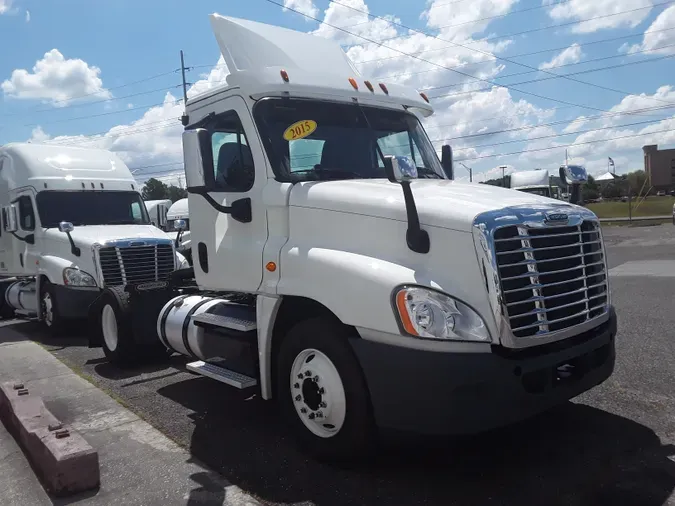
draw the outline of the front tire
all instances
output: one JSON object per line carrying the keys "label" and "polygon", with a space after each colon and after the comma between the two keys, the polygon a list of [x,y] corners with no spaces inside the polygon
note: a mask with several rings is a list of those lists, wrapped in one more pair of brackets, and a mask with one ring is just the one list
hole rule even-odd
{"label": "front tire", "polygon": [[50,281],[44,280],[41,287],[40,300],[42,315],[42,322],[52,336],[58,337],[58,336],[62,335],[66,325],[66,321],[61,315],[58,309],[58,304],[54,286]]}
{"label": "front tire", "polygon": [[105,290],[96,304],[98,311],[96,320],[99,339],[106,357],[111,363],[121,367],[126,367],[136,365],[142,362],[167,359],[171,354],[161,343],[141,345],[137,344],[134,338],[132,324],[132,318],[128,292],[124,292],[124,287],[113,287]]}
{"label": "front tire", "polygon": [[375,447],[375,428],[367,385],[357,359],[348,343],[349,333],[341,323],[322,318],[314,318],[300,323],[291,329],[282,342],[279,350],[276,383],[277,397],[283,415],[290,429],[304,450],[318,460],[344,461],[368,456]]}

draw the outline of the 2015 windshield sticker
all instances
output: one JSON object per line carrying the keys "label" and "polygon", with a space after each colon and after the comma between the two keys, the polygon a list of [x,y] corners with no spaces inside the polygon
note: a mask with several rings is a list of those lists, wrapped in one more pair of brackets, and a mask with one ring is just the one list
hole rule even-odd
{"label": "2015 windshield sticker", "polygon": [[291,125],[284,131],[283,138],[287,141],[296,140],[301,139],[310,135],[315,131],[317,127],[317,123],[312,120],[301,120]]}

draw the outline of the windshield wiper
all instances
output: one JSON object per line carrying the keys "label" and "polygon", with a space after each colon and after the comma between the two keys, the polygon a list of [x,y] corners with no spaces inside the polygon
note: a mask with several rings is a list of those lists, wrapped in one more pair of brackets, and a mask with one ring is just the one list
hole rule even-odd
{"label": "windshield wiper", "polygon": [[137,224],[136,220],[131,220],[127,219],[125,220],[106,220],[106,224],[105,222],[104,225],[123,224]]}
{"label": "windshield wiper", "polygon": [[293,171],[290,175],[303,174],[315,174],[320,177],[324,174],[329,175],[337,176],[346,178],[355,179],[364,178],[361,174],[351,171],[341,169],[329,168],[316,165],[314,168],[297,171]]}
{"label": "windshield wiper", "polygon": [[423,174],[425,177],[437,179],[442,179],[435,171],[426,167],[416,167],[418,172],[418,174]]}

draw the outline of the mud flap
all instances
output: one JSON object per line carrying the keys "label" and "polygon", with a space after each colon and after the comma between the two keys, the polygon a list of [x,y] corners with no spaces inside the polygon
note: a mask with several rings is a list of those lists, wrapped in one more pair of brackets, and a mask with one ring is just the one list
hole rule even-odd
{"label": "mud flap", "polygon": [[102,346],[103,336],[100,323],[100,316],[102,309],[103,295],[106,291],[101,291],[100,293],[88,307],[87,321],[88,333],[87,331],[88,341],[88,348],[101,348]]}

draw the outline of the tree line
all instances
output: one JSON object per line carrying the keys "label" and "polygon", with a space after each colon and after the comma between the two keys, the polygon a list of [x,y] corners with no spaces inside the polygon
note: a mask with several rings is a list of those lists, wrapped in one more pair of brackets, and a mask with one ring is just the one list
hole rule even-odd
{"label": "tree line", "polygon": [[[639,194],[644,195],[650,188],[647,182],[647,176],[644,170],[637,170],[620,176],[613,182],[605,184],[599,184],[592,176],[588,175],[588,181],[582,186],[582,197],[584,201],[594,200],[601,196],[605,199],[618,198],[623,196],[627,196],[629,191],[634,196]],[[506,174],[505,178],[499,177],[481,183],[486,184],[503,187],[510,187],[510,176]],[[551,176],[550,180],[551,186],[558,186],[564,189],[565,187],[558,176]]]}
{"label": "tree line", "polygon": [[161,181],[154,178],[151,178],[146,181],[142,191],[142,196],[144,200],[160,200],[169,199],[173,202],[187,197],[187,190],[174,185],[168,185]]}

